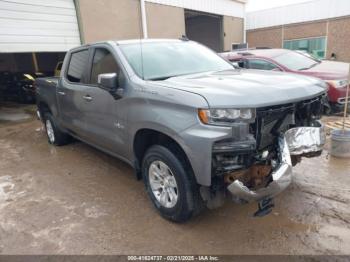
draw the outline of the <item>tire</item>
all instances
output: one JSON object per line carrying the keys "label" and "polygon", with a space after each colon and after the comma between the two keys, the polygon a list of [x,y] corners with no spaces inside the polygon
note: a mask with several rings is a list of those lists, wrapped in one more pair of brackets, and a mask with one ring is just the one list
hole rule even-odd
{"label": "tire", "polygon": [[60,146],[68,144],[70,141],[70,136],[67,134],[61,131],[57,126],[53,117],[50,113],[45,113],[44,116],[44,124],[46,133],[48,138],[48,142],[56,146]]}
{"label": "tire", "polygon": [[185,222],[200,212],[204,205],[199,192],[199,187],[195,180],[191,169],[181,157],[181,153],[176,152],[175,155],[171,150],[159,145],[153,145],[145,154],[142,165],[142,172],[143,178],[147,192],[152,202],[155,207],[163,217],[171,221],[180,223]]}

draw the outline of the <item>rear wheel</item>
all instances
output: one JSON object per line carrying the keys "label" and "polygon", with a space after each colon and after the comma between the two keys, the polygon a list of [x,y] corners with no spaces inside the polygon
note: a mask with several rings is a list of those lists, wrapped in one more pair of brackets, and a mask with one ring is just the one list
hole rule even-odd
{"label": "rear wheel", "polygon": [[188,167],[178,154],[175,155],[171,150],[159,145],[154,145],[147,151],[143,160],[142,170],[144,182],[149,196],[154,205],[163,217],[174,222],[184,222],[188,220],[194,215],[198,213],[202,206],[201,199],[199,192],[199,188],[195,181],[190,167]]}
{"label": "rear wheel", "polygon": [[48,142],[51,144],[58,146],[64,145],[70,142],[70,136],[67,134],[61,131],[57,126],[51,113],[46,113],[44,116],[44,122],[46,133],[48,138]]}

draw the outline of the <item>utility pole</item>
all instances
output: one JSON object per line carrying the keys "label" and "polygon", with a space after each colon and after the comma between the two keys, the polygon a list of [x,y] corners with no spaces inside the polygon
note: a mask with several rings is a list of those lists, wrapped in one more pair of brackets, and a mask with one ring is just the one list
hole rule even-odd
{"label": "utility pole", "polygon": [[141,10],[142,29],[143,33],[143,38],[148,38],[147,21],[146,11],[145,4],[145,0],[140,0]]}
{"label": "utility pole", "polygon": [[32,54],[32,58],[35,71],[35,72],[39,72],[39,68],[37,60],[36,53],[33,52]]}

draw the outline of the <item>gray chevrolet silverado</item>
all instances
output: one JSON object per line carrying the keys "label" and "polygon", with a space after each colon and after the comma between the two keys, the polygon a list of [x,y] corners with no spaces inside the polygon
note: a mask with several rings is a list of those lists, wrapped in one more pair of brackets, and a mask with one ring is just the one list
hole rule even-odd
{"label": "gray chevrolet silverado", "polygon": [[257,216],[268,214],[273,206],[273,197],[282,191],[292,182],[292,166],[298,163],[302,157],[311,157],[319,155],[325,142],[324,128],[319,121],[325,99],[326,85],[318,79],[284,73],[234,69],[229,63],[204,46],[194,42],[183,39],[179,40],[136,40],[98,43],[75,48],[66,54],[60,78],[44,78],[36,80],[38,114],[45,125],[49,143],[59,146],[66,144],[74,137],[127,162],[135,169],[137,178],[142,179],[151,200],[161,215],[172,221],[183,222],[189,219],[204,207],[213,208],[220,206],[228,196],[238,203],[258,202]]}

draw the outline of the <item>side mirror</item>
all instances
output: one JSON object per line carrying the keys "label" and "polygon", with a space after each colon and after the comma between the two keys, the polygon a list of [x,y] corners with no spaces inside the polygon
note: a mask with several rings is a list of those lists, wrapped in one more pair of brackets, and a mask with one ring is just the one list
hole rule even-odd
{"label": "side mirror", "polygon": [[117,73],[108,73],[104,74],[99,74],[98,77],[98,85],[102,88],[107,90],[111,92],[111,91],[115,91],[118,87],[118,78]]}
{"label": "side mirror", "polygon": [[102,88],[108,91],[115,99],[119,99],[123,97],[124,89],[119,87],[118,77],[117,73],[107,73],[105,74],[99,74],[98,77],[98,85]]}

